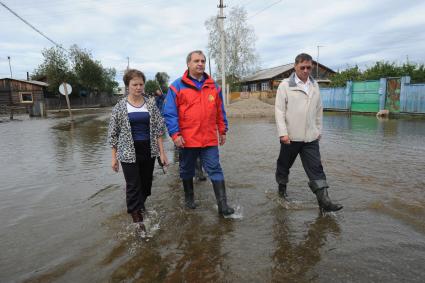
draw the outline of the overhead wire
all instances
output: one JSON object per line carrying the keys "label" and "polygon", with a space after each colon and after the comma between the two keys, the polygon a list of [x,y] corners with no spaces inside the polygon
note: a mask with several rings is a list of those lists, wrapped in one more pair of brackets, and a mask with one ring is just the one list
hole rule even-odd
{"label": "overhead wire", "polygon": [[254,17],[268,9],[277,4],[283,1],[284,0],[279,0],[271,4],[263,9],[259,11],[253,15],[250,16],[246,19],[250,19]]}
{"label": "overhead wire", "polygon": [[59,44],[50,38],[45,34],[37,28],[30,23],[15,12],[2,2],[0,0],[0,5],[1,5],[18,18],[27,25],[45,38],[56,46],[66,51],[68,51],[64,48]]}

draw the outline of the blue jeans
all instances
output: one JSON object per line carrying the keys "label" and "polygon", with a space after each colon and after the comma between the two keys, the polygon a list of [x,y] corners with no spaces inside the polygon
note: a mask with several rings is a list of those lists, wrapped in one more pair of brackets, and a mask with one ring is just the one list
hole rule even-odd
{"label": "blue jeans", "polygon": [[197,148],[186,148],[180,149],[180,177],[183,179],[192,179],[195,175],[195,166],[196,160],[199,156],[203,167],[207,173],[211,181],[223,181],[224,177],[222,169],[220,165],[219,158],[219,153],[218,146],[209,146],[211,147]]}

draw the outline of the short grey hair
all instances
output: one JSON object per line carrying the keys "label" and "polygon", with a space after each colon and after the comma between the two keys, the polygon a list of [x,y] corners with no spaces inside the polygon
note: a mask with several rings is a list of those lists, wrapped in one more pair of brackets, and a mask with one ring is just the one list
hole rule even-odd
{"label": "short grey hair", "polygon": [[195,51],[191,51],[187,56],[186,61],[187,65],[191,60],[192,54],[194,54],[195,53],[203,56],[206,61],[206,57],[204,53],[200,50],[193,50]]}
{"label": "short grey hair", "polygon": [[306,61],[313,61],[312,56],[309,56],[311,55],[304,53],[300,53],[302,54],[298,54],[295,59],[295,64],[296,64]]}

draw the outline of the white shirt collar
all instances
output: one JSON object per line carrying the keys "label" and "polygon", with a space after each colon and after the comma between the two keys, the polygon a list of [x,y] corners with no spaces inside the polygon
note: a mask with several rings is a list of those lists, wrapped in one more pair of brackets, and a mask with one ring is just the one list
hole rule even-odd
{"label": "white shirt collar", "polygon": [[309,96],[311,96],[310,87],[312,83],[311,79],[309,77],[305,83],[301,80],[299,78],[295,73],[295,81],[298,87],[299,87],[304,90],[307,94]]}
{"label": "white shirt collar", "polygon": [[305,83],[300,79],[299,78],[296,74],[295,72],[295,81],[297,85],[300,84],[309,84],[311,83],[311,79],[309,77]]}

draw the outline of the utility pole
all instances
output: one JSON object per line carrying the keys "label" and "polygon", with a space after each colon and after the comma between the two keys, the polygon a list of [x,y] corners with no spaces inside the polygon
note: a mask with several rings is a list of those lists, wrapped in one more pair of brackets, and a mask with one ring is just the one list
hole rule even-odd
{"label": "utility pole", "polygon": [[223,2],[225,1],[221,0],[219,5],[218,8],[220,8],[220,14],[218,18],[219,18],[220,22],[221,42],[221,65],[222,85],[221,89],[223,95],[224,103],[227,104],[227,94],[226,90],[225,73],[225,44],[224,23],[224,19],[225,19],[223,10],[225,7]]}
{"label": "utility pole", "polygon": [[317,59],[316,64],[317,62],[316,75],[316,81],[319,77],[319,51],[320,47],[324,47],[325,46],[317,45]]}
{"label": "utility pole", "polygon": [[210,58],[210,54],[208,54],[208,62],[209,70],[209,74],[212,78],[211,69]]}
{"label": "utility pole", "polygon": [[8,59],[10,71],[10,77],[13,78],[12,76],[12,72],[10,58],[11,60],[10,56],[7,57]]}
{"label": "utility pole", "polygon": [[127,70],[129,70],[129,57],[125,57],[127,58]]}

